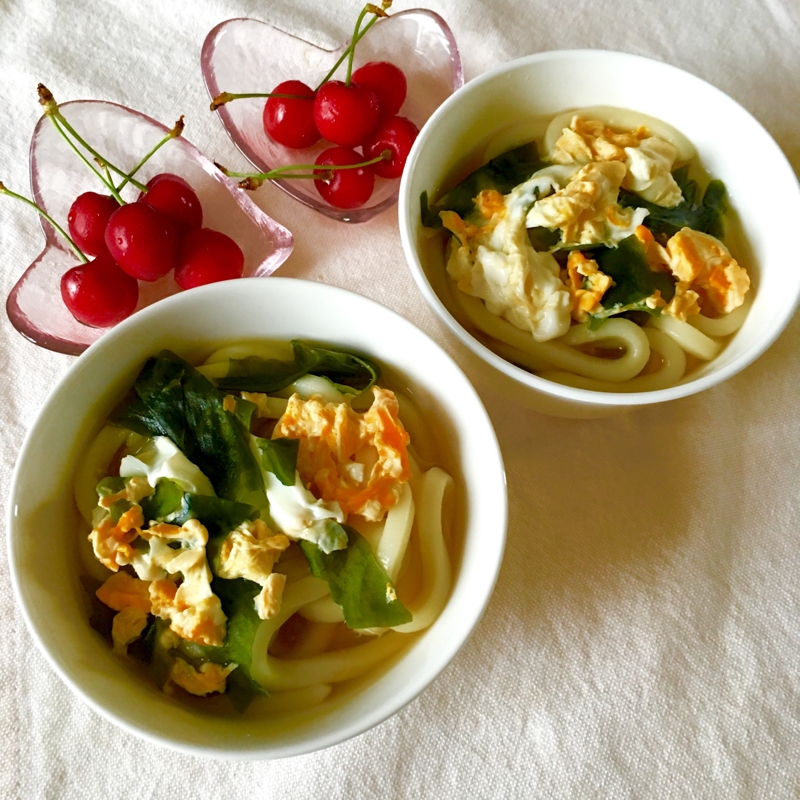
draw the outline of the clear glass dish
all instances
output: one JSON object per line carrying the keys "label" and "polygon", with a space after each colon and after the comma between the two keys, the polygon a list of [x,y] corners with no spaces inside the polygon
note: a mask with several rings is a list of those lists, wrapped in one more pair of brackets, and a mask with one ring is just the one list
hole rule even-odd
{"label": "clear glass dish", "polygon": [[[331,52],[254,19],[232,19],[218,25],[206,36],[201,55],[202,73],[211,99],[224,91],[236,93],[267,92],[284,80],[301,79],[313,88],[322,80],[349,43]],[[424,9],[411,9],[378,21],[356,47],[354,68],[371,61],[382,60],[393,62],[406,73],[409,94],[399,113],[409,118],[420,128],[442,102],[464,83],[460,54],[450,28],[438,14]],[[265,100],[261,98],[236,99],[216,110],[233,142],[247,159],[261,172],[292,163],[313,163],[319,154],[331,144],[322,141],[310,148],[299,150],[286,148],[270,139],[263,128],[262,117]],[[394,204],[398,198],[399,180],[388,180],[377,177],[373,196],[362,208],[346,210],[335,208],[321,198],[311,180],[275,180],[276,184],[293,198],[327,216],[343,222],[364,222]],[[343,79],[346,71],[344,63],[334,77]]]}
{"label": "clear glass dish", "polygon": [[[204,210],[203,226],[224,232],[238,243],[245,256],[245,277],[264,277],[273,273],[290,255],[294,241],[290,232],[262,211],[233,180],[226,177],[188,141],[180,136],[164,145],[135,177],[143,182],[162,172],[176,173],[188,181],[197,193]],[[88,327],[76,321],[62,302],[59,282],[64,272],[78,263],[73,251],[49,223],[41,219],[46,241],[43,251],[26,270],[7,297],[6,310],[11,323],[24,336],[41,347],[77,356],[108,329]],[[114,103],[99,101],[73,101],[59,106],[70,123],[92,147],[124,170],[132,168],[168,131],[167,127],[138,112]],[[29,154],[33,199],[66,230],[68,210],[77,196],[86,191],[104,191],[101,183],[80,160],[46,117],[41,117],[34,130]],[[137,310],[180,291],[171,273],[154,283],[141,282]],[[139,191],[129,185],[122,193],[124,200],[135,200]]]}

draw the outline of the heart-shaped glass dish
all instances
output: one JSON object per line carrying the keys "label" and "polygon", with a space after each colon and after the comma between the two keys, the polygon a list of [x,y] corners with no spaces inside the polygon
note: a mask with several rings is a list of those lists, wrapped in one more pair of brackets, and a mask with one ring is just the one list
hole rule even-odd
{"label": "heart-shaped glass dish", "polygon": [[[315,88],[348,46],[349,42],[334,50],[324,49],[254,19],[232,19],[218,25],[206,36],[201,55],[201,68],[211,99],[225,91],[235,93],[267,92],[283,81],[296,78]],[[408,84],[408,94],[399,114],[409,118],[420,128],[442,102],[464,84],[460,55],[451,30],[438,14],[424,9],[411,9],[379,20],[359,42],[355,52],[354,69],[371,61],[391,61],[405,72]],[[292,163],[313,163],[319,154],[332,145],[324,141],[304,150],[289,149],[273,141],[265,132],[262,121],[265,99],[248,98],[231,101],[216,110],[235,146],[261,172]],[[273,181],[293,198],[329,217],[346,222],[364,222],[394,204],[398,198],[399,180],[386,180],[377,176],[373,194],[367,204],[357,209],[339,210],[323,200],[310,180],[280,179]],[[333,78],[343,78],[346,70],[344,63]]]}
{"label": "heart-shaped glass dish", "polygon": [[[156,174],[167,172],[178,174],[190,183],[200,199],[204,211],[203,226],[227,233],[240,247],[245,255],[244,277],[264,277],[270,275],[288,258],[294,244],[291,233],[262,211],[233,180],[225,176],[185,138],[179,137],[165,144],[135,177],[144,183]],[[8,296],[6,307],[9,320],[24,337],[47,349],[73,355],[81,353],[108,329],[88,327],[76,321],[63,303],[60,292],[60,277],[78,261],[66,242],[47,221],[41,219],[46,241],[44,250],[25,271]],[[143,114],[120,105],[102,101],[74,101],[59,105],[67,120],[91,146],[123,170],[130,169],[167,133],[168,128]],[[34,201],[65,229],[69,208],[78,195],[87,191],[104,191],[96,176],[89,171],[45,116],[35,126],[30,149],[31,182]],[[170,273],[154,283],[139,282],[140,294],[137,310],[181,290]],[[125,200],[135,200],[139,191],[129,185],[121,192]]]}

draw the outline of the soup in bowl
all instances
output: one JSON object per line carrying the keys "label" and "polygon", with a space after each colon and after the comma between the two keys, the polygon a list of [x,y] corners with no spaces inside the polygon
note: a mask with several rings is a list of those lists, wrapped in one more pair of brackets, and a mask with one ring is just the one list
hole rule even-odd
{"label": "soup in bowl", "polygon": [[136,735],[193,754],[245,759],[296,755],[338,743],[375,725],[413,699],[452,659],[481,616],[499,570],[505,534],[506,500],[502,460],[490,422],[473,388],[449,357],[411,324],[371,300],[322,284],[273,279],[218,284],[166,300],[125,321],[83,354],[50,395],[23,445],[12,486],[9,540],[14,588],[33,636],[64,681],[99,712]]}
{"label": "soup in bowl", "polygon": [[712,386],[745,367],[775,340],[796,308],[800,279],[781,254],[780,234],[800,209],[798,183],[785,157],[763,128],[731,99],[703,81],[667,65],[620,53],[570,51],[539,54],[510,63],[469,83],[442,106],[424,128],[410,156],[401,192],[401,231],[406,255],[417,283],[442,321],[482,360],[485,383],[537,409],[566,416],[595,416],[685,396]]}

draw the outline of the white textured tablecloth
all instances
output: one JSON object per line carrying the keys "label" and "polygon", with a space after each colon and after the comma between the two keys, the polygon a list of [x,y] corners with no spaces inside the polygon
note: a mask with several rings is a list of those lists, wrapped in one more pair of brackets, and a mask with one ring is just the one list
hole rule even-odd
{"label": "white textured tablecloth", "polygon": [[[800,326],[796,317],[770,351],[741,375],[700,396],[610,420],[570,421],[544,417],[484,393],[505,456],[510,494],[510,520],[505,563],[486,615],[460,655],[423,695],[391,720],[355,740],[316,754],[277,762],[231,763],[193,759],[138,741],[91,712],[61,683],[34,646],[13,601],[5,558],[0,558],[0,796],[7,798],[668,798],[787,798],[800,796],[800,405]],[[361,0],[176,1],[0,0],[0,181],[27,191],[27,147],[39,111],[34,88],[41,79],[62,99],[99,98],[121,102],[167,122],[186,113],[188,137],[204,152],[231,166],[246,166],[211,113],[199,71],[199,48],[208,29],[227,18],[252,15],[325,45],[347,39]],[[765,125],[800,172],[800,4],[793,0],[526,0],[432,0],[431,6],[448,20],[460,46],[468,79],[506,60],[541,50],[580,47],[618,49],[653,57],[692,71],[732,95]],[[369,296],[405,314],[445,346],[471,374],[466,350],[436,323],[406,269],[394,209],[359,227],[326,220],[267,185],[256,196],[260,205],[295,234],[295,252],[278,274],[336,284]],[[0,323],[0,494],[5,502],[14,462],[24,435],[46,395],[73,359],[39,349],[21,338],[4,317]],[[0,197],[0,286],[3,298],[43,244],[38,220],[22,206]],[[796,230],[786,232],[786,257],[800,264]]]}

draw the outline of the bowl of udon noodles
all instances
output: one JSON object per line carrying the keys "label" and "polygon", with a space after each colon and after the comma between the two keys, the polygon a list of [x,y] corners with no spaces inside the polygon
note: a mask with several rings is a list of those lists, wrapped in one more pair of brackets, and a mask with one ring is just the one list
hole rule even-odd
{"label": "bowl of udon noodles", "polygon": [[214,284],[153,304],[103,336],[74,363],[45,402],[21,449],[9,499],[9,558],[15,594],[33,637],[61,679],[96,711],[138,737],[194,755],[236,759],[276,758],[316,751],[361,733],[392,715],[420,693],[454,657],[479,620],[496,580],[504,548],[507,500],[502,458],[490,421],[473,387],[449,356],[411,323],[371,300],[334,287],[300,280],[272,278]]}
{"label": "bowl of udon noodles", "polygon": [[602,51],[552,51],[521,58],[474,79],[448,99],[426,123],[411,152],[403,178],[399,204],[400,228],[406,257],[419,288],[439,318],[477,357],[474,381],[540,411],[562,416],[591,418],[687,396],[716,385],[746,367],[777,338],[796,309],[800,292],[800,273],[785,255],[784,235],[800,218],[800,189],[791,166],[768,132],[744,109],[717,88],[675,67],[633,55]]}

